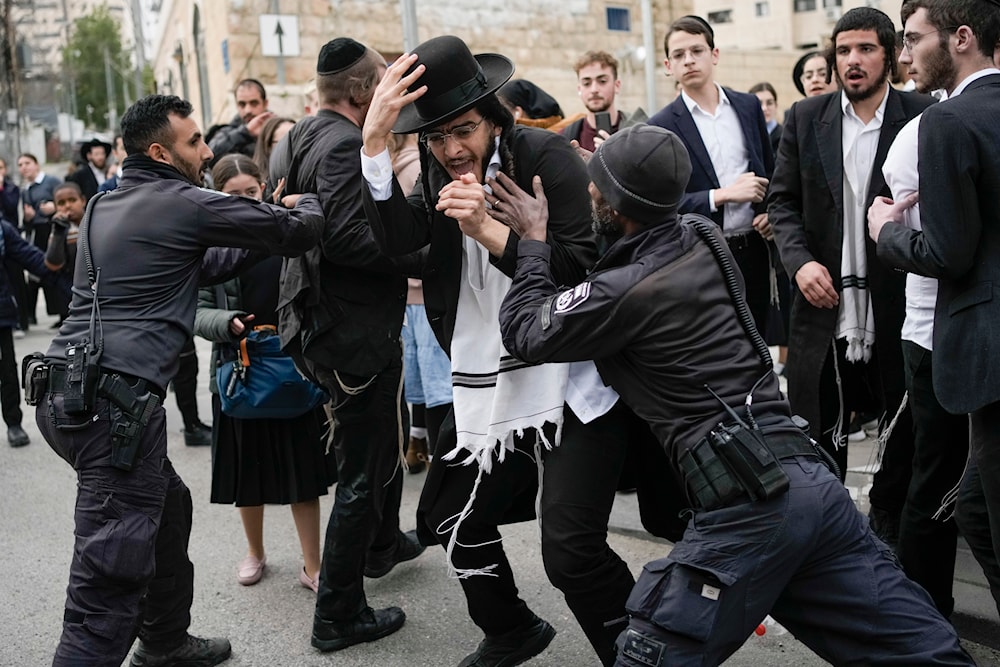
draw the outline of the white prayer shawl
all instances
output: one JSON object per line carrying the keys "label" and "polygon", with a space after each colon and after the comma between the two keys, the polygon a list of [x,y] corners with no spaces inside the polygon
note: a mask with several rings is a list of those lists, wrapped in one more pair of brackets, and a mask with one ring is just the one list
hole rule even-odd
{"label": "white prayer shawl", "polygon": [[[528,365],[511,357],[502,344],[498,319],[501,304],[511,284],[511,279],[490,264],[488,252],[475,240],[463,236],[462,277],[451,348],[453,400],[457,437],[457,447],[444,455],[443,460],[452,461],[465,456],[458,464],[467,465],[476,463],[479,469],[468,501],[461,511],[437,527],[438,534],[450,533],[446,550],[449,574],[461,578],[479,575],[495,576],[496,563],[470,569],[454,568],[452,556],[455,547],[472,548],[480,545],[458,543],[460,524],[473,512],[477,491],[484,475],[492,471],[494,451],[498,462],[502,464],[508,451],[514,452],[514,438],[523,434],[526,429],[536,429],[535,455],[540,470],[540,450],[543,445],[549,449],[559,444],[569,373],[569,364]],[[557,425],[553,442],[547,439],[542,427],[547,423]]]}
{"label": "white prayer shawl", "polygon": [[841,257],[841,286],[840,303],[835,338],[847,340],[846,359],[852,362],[869,361],[875,338],[874,319],[867,276],[866,231],[864,203],[871,175],[871,168],[874,155],[853,155],[861,148],[856,140],[845,155],[843,194],[844,203],[843,242]]}
{"label": "white prayer shawl", "polygon": [[[569,372],[569,364],[529,365],[513,358],[503,346],[498,321],[500,307],[512,281],[490,263],[488,252],[475,240],[463,236],[462,282],[460,286],[455,328],[451,345],[452,375],[457,447],[443,457],[447,461],[464,456],[463,464],[477,463],[482,471],[489,473],[492,469],[494,453],[501,464],[508,451],[514,450],[514,438],[528,429],[536,429],[544,445],[549,449],[557,445],[560,437]],[[542,430],[546,422],[557,426],[555,441],[549,443]]]}

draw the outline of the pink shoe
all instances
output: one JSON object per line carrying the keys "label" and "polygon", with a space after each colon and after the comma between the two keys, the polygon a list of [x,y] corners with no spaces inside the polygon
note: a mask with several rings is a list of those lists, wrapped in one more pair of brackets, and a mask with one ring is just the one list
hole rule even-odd
{"label": "pink shoe", "polygon": [[309,577],[306,572],[304,566],[299,574],[299,579],[300,585],[317,593],[318,591],[318,577],[315,579]]}
{"label": "pink shoe", "polygon": [[247,556],[238,564],[238,582],[242,585],[246,586],[253,585],[259,582],[262,576],[266,563],[266,556],[261,559],[251,556]]}

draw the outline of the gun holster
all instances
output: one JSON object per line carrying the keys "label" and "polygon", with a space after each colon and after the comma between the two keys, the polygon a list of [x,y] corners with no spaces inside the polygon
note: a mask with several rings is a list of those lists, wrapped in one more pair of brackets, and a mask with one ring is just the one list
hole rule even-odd
{"label": "gun holster", "polygon": [[149,391],[145,380],[138,380],[134,386],[117,373],[105,374],[100,377],[98,393],[108,399],[111,424],[112,466],[124,470],[132,470],[138,457],[143,432],[151,416],[160,403],[159,395]]}

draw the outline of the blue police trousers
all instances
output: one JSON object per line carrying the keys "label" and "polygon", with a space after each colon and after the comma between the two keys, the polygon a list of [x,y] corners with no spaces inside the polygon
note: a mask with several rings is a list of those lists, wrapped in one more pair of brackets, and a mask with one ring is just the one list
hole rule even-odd
{"label": "blue police trousers", "polygon": [[835,665],[975,665],[960,645],[953,627],[939,614],[927,593],[905,576],[889,548],[869,531],[867,519],[858,512],[846,489],[820,462],[811,457],[795,457],[781,461],[791,483],[788,492],[777,498],[695,513],[683,537],[667,557],[646,565],[626,605],[631,617],[629,628],[620,636],[618,666],[657,667],[684,665],[718,665],[738,649],[768,613],[822,658]]}
{"label": "blue police trousers", "polygon": [[130,472],[111,466],[110,421],[107,399],[98,398],[92,415],[68,416],[63,409],[63,394],[48,394],[36,409],[36,423],[50,447],[77,471],[78,489],[75,513],[75,542],[61,636],[52,665],[78,667],[104,665],[119,667],[137,635],[153,650],[169,650],[183,642],[190,622],[190,610],[193,594],[193,567],[187,555],[192,515],[191,494],[166,457],[165,413],[161,407],[154,411],[142,435],[138,459]]}

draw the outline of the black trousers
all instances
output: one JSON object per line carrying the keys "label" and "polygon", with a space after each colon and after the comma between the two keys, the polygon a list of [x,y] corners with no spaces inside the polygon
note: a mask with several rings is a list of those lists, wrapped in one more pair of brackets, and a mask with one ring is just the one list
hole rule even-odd
{"label": "black trousers", "polygon": [[[985,530],[987,524],[993,549],[994,563],[1000,560],[1000,401],[985,406],[971,413],[970,418],[970,445],[973,459],[978,472],[979,490],[972,487],[964,489],[969,496],[981,490],[981,508],[985,508],[985,515],[986,525],[979,525],[980,536]],[[967,506],[964,511],[972,511],[974,504],[971,497],[960,498],[960,512],[963,504]],[[990,581],[991,589],[995,597],[1000,586],[994,575]],[[991,572],[987,571],[988,578]]]}
{"label": "black trousers", "polygon": [[982,480],[978,466],[974,458],[969,461],[969,466],[962,481],[954,517],[960,532],[968,544],[975,558],[982,568],[987,580],[999,614],[1000,612],[1000,563],[994,549],[989,519],[989,514],[985,500]]}
{"label": "black trousers", "polygon": [[[852,411],[885,410],[884,427],[895,415],[902,401],[905,384],[900,377],[897,391],[895,382],[885,382],[881,375],[877,351],[873,349],[870,360],[866,363],[846,361],[846,340],[838,340],[832,343],[822,370],[819,384],[821,436],[818,443],[834,458],[840,468],[842,482],[846,476],[847,460],[847,435]],[[881,469],[875,474],[869,498],[872,505],[897,516],[902,512],[909,488],[913,455],[913,428],[910,408],[906,407],[900,416],[883,453]],[[838,414],[842,420],[842,440],[839,447],[833,441],[833,433]],[[841,384],[839,393],[837,382],[838,370]],[[834,359],[834,345],[836,349],[836,366]]]}
{"label": "black trousers", "polygon": [[407,412],[402,399],[402,361],[401,357],[373,377],[357,377],[314,366],[309,370],[325,387],[333,399],[334,413],[334,442],[339,480],[335,492],[333,509],[328,522],[321,565],[315,615],[325,621],[346,621],[356,616],[368,606],[363,586],[363,572],[368,552],[393,548],[399,535],[399,511],[403,481],[400,454],[404,438],[409,429]]}
{"label": "black trousers", "polygon": [[98,399],[93,415],[68,416],[63,409],[63,394],[49,394],[36,409],[36,424],[51,448],[77,471],[78,487],[75,515],[75,547],[71,563],[62,635],[52,664],[59,667],[120,666],[137,635],[153,650],[169,650],[183,642],[190,623],[190,609],[193,597],[193,567],[187,555],[192,518],[191,493],[174,470],[166,452],[165,413],[161,407],[154,411],[142,436],[139,459],[131,472],[110,466],[109,408],[106,399]]}
{"label": "black trousers", "polygon": [[727,242],[745,282],[746,301],[756,326],[761,335],[765,334],[770,304],[770,277],[771,266],[767,243],[757,231],[751,231],[743,234],[727,237]]}
{"label": "black trousers", "polygon": [[957,547],[957,530],[954,520],[933,519],[946,494],[958,484],[965,467],[968,451],[968,420],[966,416],[949,414],[939,403],[934,393],[932,352],[910,341],[903,341],[902,345],[909,406],[913,418],[914,452],[910,485],[901,517],[897,555],[907,575],[927,590],[941,614],[948,617],[955,607],[952,593]]}
{"label": "black trousers", "polygon": [[173,387],[178,408],[182,416],[185,429],[193,428],[199,421],[197,398],[198,368],[198,361],[193,337],[189,337],[182,347],[179,357],[179,364],[177,373],[172,381]]}
{"label": "black trousers", "polygon": [[[608,521],[623,469],[635,464],[640,508],[644,526],[653,534],[679,536],[684,524],[675,517],[685,502],[671,476],[666,458],[646,424],[620,402],[608,413],[584,425],[566,406],[561,445],[544,453],[540,517],[543,563],[550,582],[564,594],[567,604],[604,665],[615,663],[615,640],[627,623],[624,604],[635,582],[629,568],[607,543]],[[532,614],[519,596],[511,568],[499,540],[498,525],[531,518],[538,487],[538,473],[534,450],[534,433],[525,433],[503,463],[495,462],[491,473],[484,475],[476,491],[474,510],[459,527],[458,543],[480,545],[475,548],[454,547],[453,564],[460,569],[481,569],[494,564],[496,577],[475,575],[460,580],[472,620],[488,635],[505,633],[530,619]],[[431,466],[445,466],[440,488],[423,518],[429,530],[445,548],[450,537],[449,522],[468,502],[478,471],[475,466],[463,466],[441,460],[439,451]],[[445,436],[442,443],[454,443]]]}
{"label": "black trousers", "polygon": [[7,426],[21,425],[23,416],[20,406],[21,401],[18,374],[18,363],[14,349],[12,328],[2,327],[0,331],[0,406],[3,418]]}
{"label": "black trousers", "polygon": [[[535,430],[527,430],[522,437],[515,439],[515,450],[507,453],[503,464],[494,459],[492,471],[483,475],[478,486],[472,512],[460,524],[451,563],[460,571],[492,567],[490,576],[476,575],[460,578],[471,620],[487,635],[504,634],[532,620],[533,614],[519,596],[510,564],[504,551],[498,526],[512,522],[512,515],[523,521],[530,518],[530,509],[525,517],[523,508],[532,508],[538,485],[538,473],[534,450]],[[479,471],[476,465],[464,465],[442,459],[454,442],[454,421],[449,419],[443,431],[438,450],[430,465],[437,468],[433,475],[441,475],[436,496],[421,516],[428,530],[443,547],[447,547],[456,515],[462,511],[470,497]],[[430,472],[424,489],[426,494],[431,477]]]}
{"label": "black trousers", "polygon": [[[627,624],[625,604],[635,580],[627,565],[607,543],[609,518],[623,470],[634,465],[643,467],[633,471],[641,508],[644,521],[652,514],[670,512],[645,479],[655,479],[655,484],[669,487],[671,480],[666,458],[646,424],[619,400],[611,411],[587,424],[582,424],[569,408],[564,409],[563,443],[545,454],[540,523],[543,564],[550,582],[564,594],[566,602],[603,664],[614,665],[616,655],[615,641]],[[653,516],[657,524],[665,517]],[[677,527],[683,531],[683,522],[677,521]],[[650,525],[651,532],[661,532]]]}

